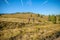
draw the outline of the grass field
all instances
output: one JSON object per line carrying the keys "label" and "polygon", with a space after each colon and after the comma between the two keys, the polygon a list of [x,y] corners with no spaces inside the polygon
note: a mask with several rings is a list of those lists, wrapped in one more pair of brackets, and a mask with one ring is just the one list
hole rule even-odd
{"label": "grass field", "polygon": [[31,14],[25,13],[27,14],[5,14],[0,16],[0,40],[60,40],[60,24],[58,23],[55,24],[50,21],[48,21],[48,16],[40,15],[40,16],[37,14]]}

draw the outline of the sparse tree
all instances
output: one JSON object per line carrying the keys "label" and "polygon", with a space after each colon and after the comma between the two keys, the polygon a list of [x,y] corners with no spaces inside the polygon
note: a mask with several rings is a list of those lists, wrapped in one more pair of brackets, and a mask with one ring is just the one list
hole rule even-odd
{"label": "sparse tree", "polygon": [[40,14],[36,15],[39,17],[40,17]]}
{"label": "sparse tree", "polygon": [[60,25],[60,15],[57,15],[58,19],[57,18],[57,22],[58,20]]}
{"label": "sparse tree", "polygon": [[1,13],[0,15],[1,17]]}
{"label": "sparse tree", "polygon": [[56,16],[55,15],[53,20],[55,25],[56,23]]}
{"label": "sparse tree", "polygon": [[58,21],[60,21],[60,15],[58,15],[58,19],[59,17]]}
{"label": "sparse tree", "polygon": [[51,21],[50,16],[51,18],[50,14],[48,17],[48,21]]}
{"label": "sparse tree", "polygon": [[48,20],[49,21],[54,22],[52,23],[56,24],[56,16],[54,15],[49,15]]}

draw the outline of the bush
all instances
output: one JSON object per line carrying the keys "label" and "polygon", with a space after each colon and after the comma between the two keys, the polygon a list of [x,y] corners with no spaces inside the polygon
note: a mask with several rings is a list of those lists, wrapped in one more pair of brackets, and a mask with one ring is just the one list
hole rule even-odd
{"label": "bush", "polygon": [[36,15],[39,17],[40,17],[40,14]]}
{"label": "bush", "polygon": [[50,21],[54,23],[55,25],[56,23],[56,16],[54,15],[49,15],[48,17],[48,21]]}

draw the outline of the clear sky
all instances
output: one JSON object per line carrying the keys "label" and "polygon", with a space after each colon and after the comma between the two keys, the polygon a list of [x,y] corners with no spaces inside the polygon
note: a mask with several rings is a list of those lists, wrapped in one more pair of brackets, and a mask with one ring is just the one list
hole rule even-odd
{"label": "clear sky", "polygon": [[22,12],[30,12],[43,14],[47,15],[50,14],[60,14],[60,0],[0,0],[0,13],[9,13]]}

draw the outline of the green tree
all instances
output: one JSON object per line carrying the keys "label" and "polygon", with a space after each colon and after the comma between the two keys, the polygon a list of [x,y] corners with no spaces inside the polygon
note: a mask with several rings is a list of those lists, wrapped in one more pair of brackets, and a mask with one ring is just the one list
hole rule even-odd
{"label": "green tree", "polygon": [[0,16],[2,15],[1,13]]}
{"label": "green tree", "polygon": [[48,16],[48,21],[51,21],[51,17],[50,19],[51,15]]}
{"label": "green tree", "polygon": [[49,15],[48,17],[48,21],[50,21],[54,23],[55,25],[56,23],[56,16],[54,15]]}
{"label": "green tree", "polygon": [[53,23],[56,24],[56,16],[54,16]]}
{"label": "green tree", "polygon": [[58,19],[60,22],[60,15],[58,15],[59,19]]}
{"label": "green tree", "polygon": [[60,15],[57,15],[59,23],[60,25]]}
{"label": "green tree", "polygon": [[40,17],[40,14],[36,15],[39,17]]}

